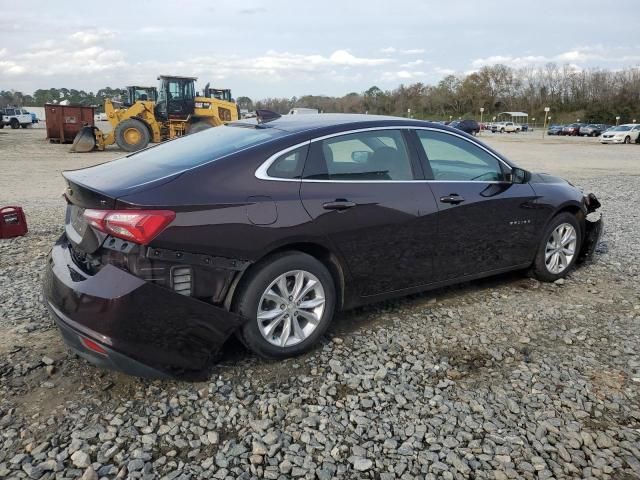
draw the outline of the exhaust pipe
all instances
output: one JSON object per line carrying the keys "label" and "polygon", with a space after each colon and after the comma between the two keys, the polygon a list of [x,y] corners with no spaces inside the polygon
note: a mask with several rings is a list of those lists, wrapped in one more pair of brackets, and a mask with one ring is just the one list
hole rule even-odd
{"label": "exhaust pipe", "polygon": [[92,151],[96,148],[97,143],[95,133],[96,127],[85,125],[79,131],[74,139],[73,143],[71,147],[70,152],[84,153]]}

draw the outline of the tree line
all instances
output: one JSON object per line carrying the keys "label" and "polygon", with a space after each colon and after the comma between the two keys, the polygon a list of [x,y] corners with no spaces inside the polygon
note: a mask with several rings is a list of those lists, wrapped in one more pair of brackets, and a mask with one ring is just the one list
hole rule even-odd
{"label": "tree line", "polygon": [[[570,67],[550,63],[541,67],[529,67],[516,69],[503,65],[486,66],[469,75],[448,75],[435,85],[428,85],[420,82],[386,90],[373,86],[363,92],[353,92],[340,97],[314,95],[286,98],[268,98],[255,101],[245,96],[237,97],[239,107],[250,111],[259,108],[285,113],[294,107],[315,108],[323,112],[362,113],[407,116],[422,119],[479,118],[480,108],[484,108],[484,119],[489,120],[502,111],[523,111],[542,119],[544,107],[550,107],[554,121],[574,121],[578,118],[584,121],[614,123],[617,115],[622,122],[640,119],[640,67],[634,67],[616,71],[596,69],[578,71]],[[107,87],[94,92],[62,88],[40,89],[29,95],[14,91],[0,91],[0,105],[35,106],[66,100],[73,104],[102,106],[105,98],[122,99],[127,91]]]}

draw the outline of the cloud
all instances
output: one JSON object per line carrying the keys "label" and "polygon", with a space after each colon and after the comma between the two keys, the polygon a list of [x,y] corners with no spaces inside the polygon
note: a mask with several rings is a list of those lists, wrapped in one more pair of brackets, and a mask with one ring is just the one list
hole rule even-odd
{"label": "cloud", "polygon": [[420,71],[398,70],[400,71],[387,71],[382,73],[381,80],[386,81],[401,81],[414,80],[425,77],[427,73]]}
{"label": "cloud", "polygon": [[550,56],[540,55],[512,56],[514,55],[497,55],[476,59],[471,62],[472,69],[477,70],[485,66],[498,64],[502,64],[515,68],[520,68],[530,66],[539,66],[551,62],[562,64],[568,64],[572,68],[579,70],[587,64],[595,62],[602,63],[623,63],[636,62],[640,61],[640,55],[636,54],[637,50],[629,49],[623,47],[607,48],[599,45],[597,46],[585,46],[576,48]]}
{"label": "cloud", "polygon": [[251,15],[266,12],[267,10],[266,8],[262,7],[250,7],[246,8],[242,8],[237,12],[243,15]]}
{"label": "cloud", "polygon": [[394,47],[387,47],[385,48],[381,48],[379,51],[384,54],[389,54],[398,53],[404,55],[410,55],[423,54],[426,50],[421,48],[409,49],[397,49]]}
{"label": "cloud", "polygon": [[426,62],[423,60],[419,59],[417,60],[411,61],[400,65],[401,68],[406,68],[408,69],[416,67],[416,66],[424,64]]}
{"label": "cloud", "polygon": [[79,31],[69,35],[69,39],[84,45],[90,45],[98,43],[105,40],[111,39],[115,36],[115,32],[107,29],[96,29],[98,30],[86,31]]}
{"label": "cloud", "polygon": [[436,73],[442,76],[446,76],[455,74],[456,72],[455,70],[448,68],[439,67],[435,67],[434,70]]}
{"label": "cloud", "polygon": [[359,66],[363,65],[368,66],[380,65],[391,62],[393,61],[389,59],[371,58],[359,58],[354,56],[346,50],[338,50],[333,52],[329,58],[329,61],[341,65]]}

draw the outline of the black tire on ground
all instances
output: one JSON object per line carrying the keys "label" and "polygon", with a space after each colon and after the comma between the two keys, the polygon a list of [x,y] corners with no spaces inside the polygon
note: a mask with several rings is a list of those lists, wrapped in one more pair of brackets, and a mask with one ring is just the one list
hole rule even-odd
{"label": "black tire on ground", "polygon": [[2,122],[1,118],[0,121],[0,129],[3,129],[4,127],[4,122]]}
{"label": "black tire on ground", "polygon": [[134,152],[146,148],[150,141],[150,132],[144,123],[138,119],[129,118],[119,123],[115,129],[115,140],[118,146],[122,149],[129,152]]}
{"label": "black tire on ground", "polygon": [[624,142],[626,144],[630,144],[631,142],[630,136],[626,136],[628,137],[625,137]]}
{"label": "black tire on ground", "polygon": [[200,132],[208,129],[213,127],[211,124],[205,121],[200,121],[191,125],[188,131],[188,134],[191,134]]}
{"label": "black tire on ground", "polygon": [[24,129],[29,128],[27,127],[31,124],[21,124],[21,127]]}
{"label": "black tire on ground", "polygon": [[17,129],[21,126],[20,125],[17,119],[14,118],[10,120],[10,125],[12,129]]}
{"label": "black tire on ground", "polygon": [[500,131],[500,133],[505,133],[505,129],[503,127]]}
{"label": "black tire on ground", "polygon": [[[242,281],[236,296],[233,310],[248,319],[237,335],[246,347],[256,354],[266,358],[279,359],[298,355],[309,350],[325,332],[333,317],[336,301],[336,293],[333,279],[330,273],[324,265],[312,256],[301,252],[283,252],[267,258],[254,266],[252,271],[248,272],[249,277]],[[268,342],[259,331],[257,316],[260,299],[269,285],[281,275],[292,270],[304,270],[314,275],[320,282],[324,290],[325,300],[325,308],[322,316],[316,328],[306,339],[299,343],[288,347],[279,347]]]}
{"label": "black tire on ground", "polygon": [[[538,247],[535,259],[531,271],[534,276],[540,281],[551,282],[564,277],[574,268],[581,247],[582,239],[582,232],[581,227],[575,215],[568,212],[562,212],[555,216],[549,223],[542,237],[540,245]],[[567,267],[561,272],[557,274],[550,272],[547,268],[545,261],[545,256],[546,246],[554,230],[563,223],[567,223],[573,226],[577,235],[575,252],[571,261]]]}

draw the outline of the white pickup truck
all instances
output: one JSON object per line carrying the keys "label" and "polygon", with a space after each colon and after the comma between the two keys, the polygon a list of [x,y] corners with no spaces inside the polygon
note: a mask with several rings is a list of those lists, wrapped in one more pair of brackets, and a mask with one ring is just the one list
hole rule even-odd
{"label": "white pickup truck", "polygon": [[492,132],[507,133],[516,133],[521,131],[521,126],[512,122],[497,122],[492,125],[491,130]]}
{"label": "white pickup truck", "polygon": [[20,108],[6,108],[0,111],[2,118],[0,124],[0,128],[2,128],[6,125],[10,126],[13,129],[17,129],[22,126],[22,128],[26,128],[32,124],[32,117],[30,113],[24,109]]}

